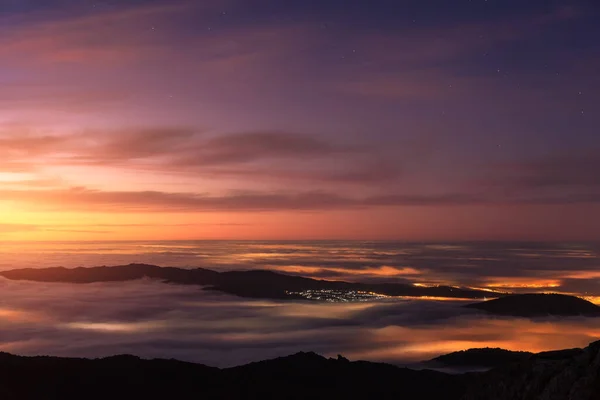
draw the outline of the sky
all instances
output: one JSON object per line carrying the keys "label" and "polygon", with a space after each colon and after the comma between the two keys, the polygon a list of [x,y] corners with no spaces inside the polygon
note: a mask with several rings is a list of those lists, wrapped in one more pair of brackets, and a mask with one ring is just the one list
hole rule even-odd
{"label": "sky", "polygon": [[337,239],[456,240],[600,240],[600,74],[600,6],[596,1],[438,0],[324,0],[314,1],[242,0],[170,1],[2,0],[0,10],[0,240]]}

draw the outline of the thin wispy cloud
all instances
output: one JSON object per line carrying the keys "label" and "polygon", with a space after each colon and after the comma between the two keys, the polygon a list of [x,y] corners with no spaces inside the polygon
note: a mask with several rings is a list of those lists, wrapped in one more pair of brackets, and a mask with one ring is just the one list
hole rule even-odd
{"label": "thin wispy cloud", "polygon": [[[598,63],[592,38],[595,9],[582,0],[565,5],[529,3],[517,9],[497,3],[457,5],[406,2],[400,14],[395,3],[379,2],[368,8],[355,1],[343,10],[330,0],[313,7],[303,3],[267,1],[253,4],[241,0],[200,2],[159,0],[88,4],[57,1],[7,4],[0,16],[0,108],[0,206],[3,212],[18,209],[6,223],[29,223],[30,211],[43,214],[46,221],[55,221],[60,213],[116,212],[140,219],[143,214],[278,211],[281,229],[309,229],[297,221],[299,211],[326,211],[328,226],[339,226],[339,235],[352,230],[350,218],[343,222],[333,215],[352,211],[378,223],[408,217],[412,231],[448,213],[468,225],[468,214],[447,208],[468,208],[503,238],[511,228],[516,234],[529,206],[539,210],[526,217],[539,233],[544,219],[565,215],[578,222],[584,211],[592,215],[598,204],[596,115],[593,111],[600,83],[594,68]],[[395,228],[372,228],[371,234],[405,235],[401,220]],[[429,228],[434,237],[443,228]]]}

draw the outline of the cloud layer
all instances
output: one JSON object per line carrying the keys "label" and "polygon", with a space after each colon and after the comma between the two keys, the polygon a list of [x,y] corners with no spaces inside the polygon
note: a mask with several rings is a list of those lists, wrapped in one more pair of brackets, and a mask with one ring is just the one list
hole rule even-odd
{"label": "cloud layer", "polygon": [[99,357],[129,352],[144,357],[174,358],[224,367],[290,354],[299,351],[316,351],[328,356],[343,354],[350,358],[401,363],[420,361],[446,352],[473,347],[497,346],[537,351],[565,347],[582,346],[589,342],[599,327],[593,319],[578,319],[563,321],[539,321],[491,319],[476,315],[456,305],[431,302],[407,302],[360,304],[339,304],[283,303],[246,301],[203,293],[198,290],[150,282],[132,282],[127,284],[93,285],[78,287],[0,281],[0,285],[7,298],[0,308],[0,317],[3,327],[0,337],[0,350],[26,355],[49,354],[53,355]]}

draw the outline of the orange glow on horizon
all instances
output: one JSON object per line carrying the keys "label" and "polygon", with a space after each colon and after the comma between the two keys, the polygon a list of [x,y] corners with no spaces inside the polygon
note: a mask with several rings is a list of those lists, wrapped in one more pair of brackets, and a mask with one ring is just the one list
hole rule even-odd
{"label": "orange glow on horizon", "polygon": [[[503,150],[497,154],[496,138],[480,136],[482,153],[467,151],[472,136],[481,129],[469,119],[473,98],[485,97],[488,123],[505,118],[488,94],[501,89],[512,109],[522,98],[537,99],[539,93],[508,84],[496,87],[495,79],[482,79],[487,69],[471,75],[443,67],[482,44],[462,35],[466,28],[459,22],[432,27],[416,26],[412,41],[398,31],[366,32],[353,42],[355,57],[342,60],[322,53],[332,40],[325,30],[314,30],[314,18],[302,12],[287,22],[257,22],[251,7],[240,11],[250,23],[231,20],[231,30],[187,26],[189,16],[208,21],[221,6],[204,1],[116,2],[113,6],[84,11],[63,1],[56,7],[39,7],[39,1],[8,8],[5,16],[11,21],[0,37],[2,112],[0,120],[0,240],[20,241],[263,239],[282,240],[403,240],[407,241],[532,240],[586,241],[600,238],[600,204],[595,193],[581,194],[571,187],[555,199],[534,185],[521,186],[521,176],[545,176],[544,162],[564,161],[566,177],[577,181],[589,168],[557,146],[550,146],[546,155],[529,152],[519,161]],[[454,117],[424,118],[436,103],[458,105]],[[352,68],[364,56],[373,64],[390,65],[390,73],[382,74],[374,68]],[[506,40],[499,30],[483,39],[491,46]],[[538,123],[559,128],[546,115],[569,117],[561,112],[544,114]],[[409,62],[401,57],[390,57],[389,47],[411,56]],[[294,75],[281,74],[295,57]],[[526,38],[530,22],[515,30]],[[429,37],[444,37],[448,45],[443,47]],[[437,142],[448,156],[430,151]],[[348,43],[353,34],[348,30],[338,42]],[[572,258],[594,257],[574,251]],[[297,57],[299,47],[308,57]],[[441,68],[419,68],[433,63]],[[582,123],[593,123],[587,114]],[[523,107],[512,110],[519,117]],[[557,106],[552,101],[541,109]],[[314,91],[303,90],[309,82]],[[453,136],[457,145],[445,141]],[[543,103],[527,101],[533,107]],[[446,87],[451,80],[457,88]]]}
{"label": "orange glow on horizon", "polygon": [[[516,318],[518,319],[490,319],[481,321],[478,325],[471,324],[467,321],[457,326],[450,326],[444,329],[444,337],[440,338],[439,331],[426,328],[412,327],[392,326],[376,330],[367,338],[381,347],[377,349],[358,352],[347,355],[354,359],[368,359],[391,360],[398,358],[411,360],[418,362],[432,358],[442,354],[473,348],[501,348],[513,351],[521,351],[538,352],[569,348],[579,346],[583,347],[600,337],[600,329],[585,325],[585,320],[568,322],[554,321],[543,322]],[[577,339],[573,339],[572,335],[565,335],[565,332],[577,332]],[[503,338],[496,339],[498,332],[503,332]],[[398,338],[411,338],[399,342]]]}
{"label": "orange glow on horizon", "polygon": [[582,295],[578,296],[580,297],[595,304],[600,306],[600,296],[595,296]]}
{"label": "orange glow on horizon", "polygon": [[43,317],[31,312],[24,311],[4,308],[0,308],[0,322],[4,319],[6,323],[23,322],[38,322],[43,320]]}
{"label": "orange glow on horizon", "polygon": [[532,289],[555,288],[561,287],[562,283],[560,280],[553,279],[547,280],[542,280],[534,278],[522,278],[500,277],[494,277],[496,278],[489,279],[484,286],[488,288],[497,289],[508,289],[512,288],[519,289]]}
{"label": "orange glow on horizon", "polygon": [[388,266],[375,267],[359,269],[338,268],[332,267],[318,267],[296,266],[275,266],[269,268],[271,269],[282,272],[303,274],[309,276],[314,276],[321,273],[325,273],[329,272],[338,274],[349,277],[354,276],[390,277],[421,275],[423,273],[414,268],[410,267],[395,268]]}

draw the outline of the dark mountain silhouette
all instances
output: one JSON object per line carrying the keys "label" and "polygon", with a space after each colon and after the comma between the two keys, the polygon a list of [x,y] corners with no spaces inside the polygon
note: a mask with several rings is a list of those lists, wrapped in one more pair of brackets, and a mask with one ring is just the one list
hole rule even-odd
{"label": "dark mountain silhouette", "polygon": [[43,282],[83,283],[127,281],[145,278],[157,279],[168,283],[205,286],[209,289],[249,298],[292,299],[306,299],[298,293],[310,290],[324,291],[328,290],[372,292],[389,296],[424,296],[479,299],[484,297],[490,293],[482,291],[441,286],[437,287],[418,287],[410,284],[392,283],[355,283],[339,281],[327,281],[282,274],[265,270],[218,272],[201,268],[187,269],[140,264],[130,264],[125,266],[109,267],[76,268],[70,269],[61,267],[37,269],[20,269],[0,272],[0,276],[13,280],[25,280]]}
{"label": "dark mountain silhouette", "polygon": [[569,349],[550,351],[543,352],[532,355],[533,358],[539,360],[559,360],[573,357],[582,353],[583,350],[579,348],[575,348],[573,349]]}
{"label": "dark mountain silhouette", "polygon": [[558,400],[595,400],[600,399],[600,342],[596,342],[584,349],[575,349],[537,354],[522,362],[502,366],[480,375],[470,383],[462,400]]}
{"label": "dark mountain silhouette", "polygon": [[511,316],[529,317],[552,316],[600,316],[600,307],[590,302],[580,298],[572,296],[557,294],[521,294],[506,296],[493,300],[467,305],[466,307],[482,310],[492,314]]}
{"label": "dark mountain silhouette", "polygon": [[337,399],[347,398],[424,399],[458,398],[465,390],[464,380],[448,375],[432,371],[415,371],[384,364],[364,362],[350,362],[344,359],[327,359],[313,353],[299,353],[295,355],[223,370],[199,365],[169,360],[144,360],[131,356],[120,356],[95,360],[42,357],[29,358],[0,354],[0,395],[2,400],[107,399],[183,399],[190,398],[213,399]]}
{"label": "dark mountain silhouette", "polygon": [[499,348],[475,348],[442,355],[431,360],[415,364],[416,368],[427,368],[444,372],[457,373],[477,371],[485,371],[496,367],[508,365],[530,360],[561,360],[573,357],[581,353],[583,349],[571,349],[541,352],[535,353],[520,351],[512,351]]}
{"label": "dark mountain silhouette", "polygon": [[535,354],[519,361],[509,363],[486,372],[453,375],[427,370],[416,371],[391,365],[361,361],[351,362],[341,356],[336,359],[328,359],[313,353],[299,353],[294,355],[232,368],[222,369],[172,360],[143,360],[133,356],[124,355],[95,360],[51,357],[20,357],[0,352],[0,398],[4,400],[104,399],[163,399],[167,398],[238,399],[324,399],[367,398],[417,400],[532,400],[536,399],[569,400],[591,400],[600,398],[600,341],[585,348]]}
{"label": "dark mountain silhouette", "polygon": [[529,359],[534,354],[529,352],[511,351],[498,348],[478,348],[455,352],[437,357],[429,361],[433,366],[436,363],[441,366],[456,367],[482,367],[489,368],[521,361]]}

